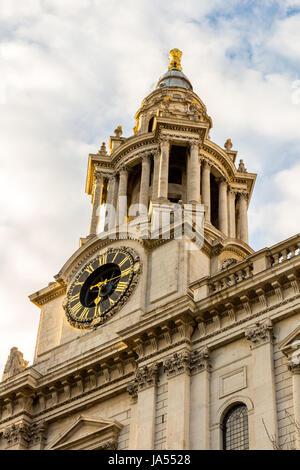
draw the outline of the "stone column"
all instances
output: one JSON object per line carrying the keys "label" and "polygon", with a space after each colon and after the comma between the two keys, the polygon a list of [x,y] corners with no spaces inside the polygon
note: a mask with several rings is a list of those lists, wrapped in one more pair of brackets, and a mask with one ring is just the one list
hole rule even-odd
{"label": "stone column", "polygon": [[152,195],[151,197],[152,201],[156,201],[158,197],[159,174],[160,154],[159,152],[158,152],[156,152],[153,157],[154,161],[153,169],[152,184]]}
{"label": "stone column", "polygon": [[89,234],[92,235],[96,235],[97,233],[97,228],[99,220],[99,214],[101,203],[103,190],[103,186],[104,178],[99,172],[95,171],[94,176],[94,186],[92,200],[92,213],[90,225],[90,230]]}
{"label": "stone column", "polygon": [[168,377],[168,411],[167,434],[167,449],[181,450],[190,449],[189,432],[190,410],[190,351],[185,351],[180,353],[175,353],[164,362],[164,370],[167,371]]}
{"label": "stone column", "polygon": [[204,161],[202,179],[202,191],[203,203],[205,206],[205,218],[206,222],[210,223],[211,219],[211,204],[210,183],[210,166],[208,162]]}
{"label": "stone column", "polygon": [[[297,361],[290,361],[289,366],[290,371],[291,369],[292,375],[293,398],[294,418],[295,421],[296,449],[300,451],[300,363],[298,363],[299,359],[297,357]],[[300,349],[299,352],[300,355]]]}
{"label": "stone column", "polygon": [[230,189],[229,191],[228,204],[228,215],[229,219],[228,224],[228,233],[230,238],[236,238],[236,227],[235,206],[235,201],[236,195],[235,191],[234,191]]}
{"label": "stone column", "polygon": [[161,150],[160,155],[159,172],[158,195],[158,199],[165,201],[169,200],[168,199],[168,186],[169,164],[169,156],[170,146],[168,138],[163,137],[160,144]]}
{"label": "stone column", "polygon": [[190,159],[188,168],[189,172],[188,177],[188,182],[189,186],[188,190],[189,198],[189,203],[200,203],[200,172],[199,149],[199,141],[192,141],[190,145]]}
{"label": "stone column", "polygon": [[227,192],[228,186],[226,180],[220,177],[219,182],[219,213],[218,211],[219,219],[219,230],[226,235],[228,235],[228,211]]}
{"label": "stone column", "polygon": [[139,204],[146,207],[148,212],[149,193],[150,171],[150,159],[149,155],[146,155],[142,157],[142,163],[141,180],[140,187]]}
{"label": "stone column", "polygon": [[240,239],[246,243],[248,244],[248,223],[247,210],[248,206],[247,203],[248,195],[244,193],[240,193],[239,202],[239,209],[240,229]]}
{"label": "stone column", "polygon": [[253,399],[254,405],[254,425],[255,449],[260,450],[270,450],[273,448],[268,435],[274,437],[277,441],[277,416],[275,392],[273,346],[273,334],[272,323],[269,318],[264,321],[256,324],[246,329],[245,334],[246,338],[250,341],[252,354],[251,361]]}
{"label": "stone column", "polygon": [[119,174],[119,178],[118,199],[118,224],[121,225],[125,222],[125,219],[127,215],[127,195],[128,173],[128,168],[124,167],[120,169]]}
{"label": "stone column", "polygon": [[200,351],[193,351],[191,355],[191,371],[192,375],[191,382],[191,402],[193,405],[190,421],[190,430],[191,434],[190,438],[193,448],[201,450],[208,450],[210,447],[210,375],[211,367],[209,361],[209,353],[208,348],[205,348]]}
{"label": "stone column", "polygon": [[113,175],[109,177],[108,182],[108,186],[107,203],[108,207],[107,214],[107,220],[105,221],[108,226],[108,229],[112,228],[115,226],[116,206],[116,175]]}
{"label": "stone column", "polygon": [[137,397],[136,424],[137,433],[136,438],[136,450],[152,450],[154,447],[155,423],[156,401],[156,388],[158,373],[158,366],[156,363],[151,365],[142,367],[137,370],[135,379],[133,383],[129,385],[128,390],[131,395],[136,394]]}

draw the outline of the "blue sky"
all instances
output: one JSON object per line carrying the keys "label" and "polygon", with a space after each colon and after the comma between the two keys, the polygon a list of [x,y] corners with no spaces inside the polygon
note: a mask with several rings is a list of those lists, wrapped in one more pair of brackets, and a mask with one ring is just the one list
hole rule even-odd
{"label": "blue sky", "polygon": [[23,351],[26,359],[32,360],[40,312],[26,297],[49,283],[78,245],[80,238],[88,233],[91,206],[89,198],[84,192],[88,152],[96,152],[103,141],[107,142],[117,125],[123,125],[124,136],[131,136],[134,125],[133,117],[142,100],[153,88],[160,75],[167,70],[169,49],[176,47],[183,51],[183,69],[206,106],[214,124],[210,138],[222,147],[229,136],[249,172],[257,172],[258,177],[249,212],[250,242],[254,249],[272,245],[300,231],[299,192],[300,168],[300,1],[227,1],[221,0],[199,1],[93,0],[0,0],[0,200],[1,204],[0,231],[2,246],[0,257],[0,295],[2,310],[2,325],[0,335],[0,369],[4,366],[10,347],[16,346]]}

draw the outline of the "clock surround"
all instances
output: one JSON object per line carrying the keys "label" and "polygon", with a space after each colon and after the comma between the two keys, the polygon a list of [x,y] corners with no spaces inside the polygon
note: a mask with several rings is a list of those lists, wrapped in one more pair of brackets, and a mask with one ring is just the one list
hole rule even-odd
{"label": "clock surround", "polygon": [[96,327],[105,321],[118,311],[125,304],[138,283],[139,277],[141,270],[141,261],[136,251],[128,247],[110,248],[100,253],[92,258],[81,270],[77,275],[70,286],[63,304],[68,322],[74,327],[82,329],[88,329]]}

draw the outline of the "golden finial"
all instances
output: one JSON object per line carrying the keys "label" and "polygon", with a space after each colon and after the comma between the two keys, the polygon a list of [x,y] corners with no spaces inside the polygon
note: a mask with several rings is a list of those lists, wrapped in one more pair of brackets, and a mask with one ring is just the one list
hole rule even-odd
{"label": "golden finial", "polygon": [[178,49],[175,48],[171,50],[169,56],[170,64],[168,70],[175,69],[182,71],[181,62],[181,60],[182,52]]}

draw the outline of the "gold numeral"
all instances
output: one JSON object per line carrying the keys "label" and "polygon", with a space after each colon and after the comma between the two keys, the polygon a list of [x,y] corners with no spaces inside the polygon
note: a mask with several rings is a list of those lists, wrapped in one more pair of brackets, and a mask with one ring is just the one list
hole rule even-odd
{"label": "gold numeral", "polygon": [[99,262],[99,266],[105,265],[107,262],[107,253],[106,253],[100,257]]}
{"label": "gold numeral", "polygon": [[80,322],[81,321],[87,320],[87,317],[89,313],[89,309],[88,308],[84,308],[79,318]]}
{"label": "gold numeral", "polygon": [[125,282],[119,281],[119,282],[115,290],[115,291],[120,292],[124,291],[124,290],[127,286],[128,285],[127,282]]}
{"label": "gold numeral", "polygon": [[76,300],[79,300],[80,296],[80,292],[78,292],[78,293],[72,296],[70,301],[72,302]]}
{"label": "gold numeral", "polygon": [[117,252],[116,252],[114,257],[111,262],[112,264],[114,262],[119,253]]}
{"label": "gold numeral", "polygon": [[102,312],[101,311],[101,307],[99,304],[99,306],[95,308],[95,316],[101,316]]}
{"label": "gold numeral", "polygon": [[77,316],[77,315],[82,307],[81,303],[80,302],[76,302],[78,303],[72,307],[72,313]]}
{"label": "gold numeral", "polygon": [[131,267],[127,268],[127,269],[122,271],[121,273],[121,277],[125,276],[131,273],[132,271]]}
{"label": "gold numeral", "polygon": [[92,267],[91,265],[87,267],[86,270],[90,275],[94,270],[93,265]]}
{"label": "gold numeral", "polygon": [[119,263],[119,267],[120,267],[128,260],[130,259],[127,257],[126,257]]}

